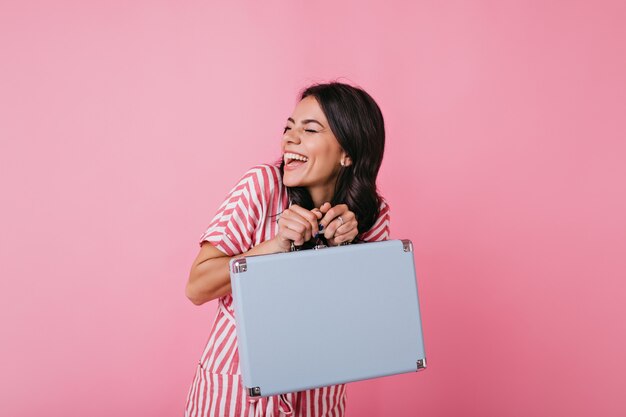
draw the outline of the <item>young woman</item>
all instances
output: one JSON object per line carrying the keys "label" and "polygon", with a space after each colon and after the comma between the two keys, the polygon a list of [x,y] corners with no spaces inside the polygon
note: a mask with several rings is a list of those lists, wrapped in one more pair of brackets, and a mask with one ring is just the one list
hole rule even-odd
{"label": "young woman", "polygon": [[187,297],[196,305],[219,298],[217,315],[188,393],[185,416],[287,416],[302,417],[343,416],[345,405],[345,384],[262,398],[249,398],[242,385],[229,274],[229,261],[233,256],[269,254],[289,251],[292,247],[307,248],[320,243],[332,246],[362,241],[379,241],[389,239],[389,208],[385,200],[377,194],[376,179],[383,158],[385,137],[383,116],[375,101],[364,90],[342,83],[333,82],[311,86],[303,91],[297,104],[284,129],[282,140],[282,158],[275,165],[263,164],[250,169],[230,192],[200,239],[200,251],[192,266],[186,290]]}

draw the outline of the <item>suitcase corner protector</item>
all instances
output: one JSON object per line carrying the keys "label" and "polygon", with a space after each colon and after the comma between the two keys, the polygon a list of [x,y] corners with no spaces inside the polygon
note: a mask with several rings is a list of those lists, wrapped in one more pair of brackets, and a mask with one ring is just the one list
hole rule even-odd
{"label": "suitcase corner protector", "polygon": [[260,387],[251,387],[253,388],[248,388],[248,393],[250,397],[257,397],[261,396],[261,391]]}
{"label": "suitcase corner protector", "polygon": [[246,272],[247,270],[247,264],[246,259],[247,258],[244,257],[233,260],[231,266],[231,271],[234,273],[239,273]]}
{"label": "suitcase corner protector", "polygon": [[422,371],[427,368],[426,362],[426,358],[422,358],[424,359],[418,359],[417,362],[417,368],[416,370],[417,372]]}
{"label": "suitcase corner protector", "polygon": [[413,252],[413,248],[412,241],[408,239],[402,239],[403,248],[404,252]]}

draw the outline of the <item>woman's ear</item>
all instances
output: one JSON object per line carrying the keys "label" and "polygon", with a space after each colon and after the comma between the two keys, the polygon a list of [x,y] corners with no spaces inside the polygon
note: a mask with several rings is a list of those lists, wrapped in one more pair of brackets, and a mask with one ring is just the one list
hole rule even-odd
{"label": "woman's ear", "polygon": [[351,158],[344,153],[342,154],[341,165],[344,167],[350,166],[352,163],[352,162]]}

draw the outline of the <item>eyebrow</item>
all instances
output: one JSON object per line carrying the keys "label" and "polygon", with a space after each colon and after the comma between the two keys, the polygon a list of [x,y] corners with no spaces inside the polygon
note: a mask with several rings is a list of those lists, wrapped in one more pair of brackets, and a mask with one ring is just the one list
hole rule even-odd
{"label": "eyebrow", "polygon": [[[314,119],[304,119],[306,120],[302,120],[302,124],[306,124],[311,122],[319,124],[322,128],[324,128],[323,124],[322,124],[318,121]],[[295,124],[295,122],[290,116],[287,120]]]}

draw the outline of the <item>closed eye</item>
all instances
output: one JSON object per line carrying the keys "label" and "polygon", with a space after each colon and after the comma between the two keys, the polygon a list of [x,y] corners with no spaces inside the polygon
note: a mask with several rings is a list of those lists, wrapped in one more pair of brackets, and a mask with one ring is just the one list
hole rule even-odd
{"label": "closed eye", "polygon": [[[318,131],[311,129],[305,129],[306,132],[316,133],[320,133]],[[286,133],[287,130],[291,130],[291,128],[287,126],[285,128],[284,126],[283,134]]]}

